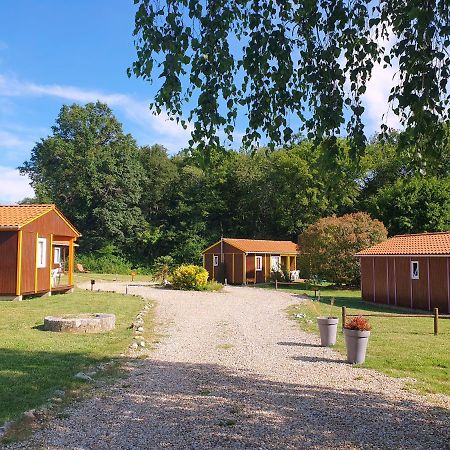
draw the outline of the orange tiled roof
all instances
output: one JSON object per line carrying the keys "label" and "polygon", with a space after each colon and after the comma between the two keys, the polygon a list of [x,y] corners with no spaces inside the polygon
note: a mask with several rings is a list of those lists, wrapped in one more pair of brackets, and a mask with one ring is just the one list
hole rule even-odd
{"label": "orange tiled roof", "polygon": [[29,205],[0,205],[0,228],[7,228],[18,229],[43,214],[55,208],[55,206],[51,204],[31,204]]}
{"label": "orange tiled roof", "polygon": [[265,240],[239,239],[224,238],[224,242],[225,242],[245,252],[256,252],[279,253],[298,253],[298,249],[297,245],[293,242],[289,241]]}
{"label": "orange tiled roof", "polygon": [[381,243],[375,245],[356,254],[356,256],[385,255],[450,255],[450,232],[437,232],[433,233],[426,233],[406,235],[401,235],[395,236]]}

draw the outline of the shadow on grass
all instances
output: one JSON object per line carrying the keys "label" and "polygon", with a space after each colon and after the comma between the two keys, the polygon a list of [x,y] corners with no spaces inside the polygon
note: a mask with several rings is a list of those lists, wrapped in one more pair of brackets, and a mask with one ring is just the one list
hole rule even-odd
{"label": "shadow on grass", "polygon": [[76,389],[82,382],[74,378],[74,374],[90,366],[111,360],[108,358],[93,358],[87,354],[73,353],[34,352],[5,349],[0,349],[0,425],[4,422],[18,416],[23,412],[41,405],[50,398],[56,389]]}
{"label": "shadow on grass", "polygon": [[125,384],[109,391],[104,397],[99,397],[79,406],[80,411],[68,419],[57,420],[54,426],[64,426],[64,436],[52,433],[44,437],[46,446],[62,448],[89,448],[93,441],[104,444],[98,448],[118,448],[126,442],[126,448],[348,448],[447,449],[449,433],[448,426],[449,414],[444,410],[418,402],[386,397],[381,393],[351,389],[342,390],[329,387],[273,381],[253,374],[240,375],[213,364],[193,364],[148,360],[140,363]]}

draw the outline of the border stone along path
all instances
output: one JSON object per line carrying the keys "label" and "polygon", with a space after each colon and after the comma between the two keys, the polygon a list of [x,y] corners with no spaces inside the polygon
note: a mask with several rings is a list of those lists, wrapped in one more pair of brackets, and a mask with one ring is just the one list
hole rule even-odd
{"label": "border stone along path", "polygon": [[[67,418],[55,419],[44,429],[35,433],[30,441],[10,447],[64,449],[230,448],[397,449],[450,449],[450,422],[448,396],[441,399],[445,407],[440,407],[424,397],[403,390],[404,380],[394,379],[370,370],[350,367],[334,350],[319,347],[318,337],[301,331],[296,323],[287,318],[285,310],[289,305],[302,302],[300,297],[286,293],[247,287],[227,287],[225,293],[183,292],[147,287],[133,287],[130,292],[156,300],[158,329],[163,335],[148,359],[136,361],[129,366],[129,377],[107,388],[107,392],[82,401],[69,408]],[[124,284],[98,283],[100,289],[125,291]]]}

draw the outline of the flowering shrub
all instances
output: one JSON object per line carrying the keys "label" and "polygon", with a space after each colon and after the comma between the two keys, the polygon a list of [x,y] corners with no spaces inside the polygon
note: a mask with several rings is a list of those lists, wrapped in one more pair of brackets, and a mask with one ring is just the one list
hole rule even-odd
{"label": "flowering shrub", "polygon": [[199,266],[193,265],[181,265],[173,272],[172,279],[172,284],[175,289],[184,290],[200,290],[207,285],[208,274],[207,270]]}
{"label": "flowering shrub", "polygon": [[370,331],[372,328],[370,324],[367,319],[366,319],[361,316],[357,316],[355,317],[354,317],[350,320],[346,322],[345,327],[346,329],[364,331]]}
{"label": "flowering shrub", "polygon": [[360,271],[359,259],[354,257],[354,253],[387,239],[387,231],[384,225],[377,220],[373,220],[368,214],[360,212],[359,213],[347,214],[341,217],[332,216],[323,218],[306,228],[299,237],[299,242],[302,253],[300,270],[303,276],[310,277],[313,273],[320,278],[335,283],[351,285],[359,285]]}

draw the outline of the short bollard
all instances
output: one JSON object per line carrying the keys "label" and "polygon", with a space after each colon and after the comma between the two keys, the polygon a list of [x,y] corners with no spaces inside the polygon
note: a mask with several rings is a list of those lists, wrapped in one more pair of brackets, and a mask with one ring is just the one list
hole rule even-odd
{"label": "short bollard", "polygon": [[95,280],[93,279],[91,279],[91,291],[93,291],[95,283]]}

